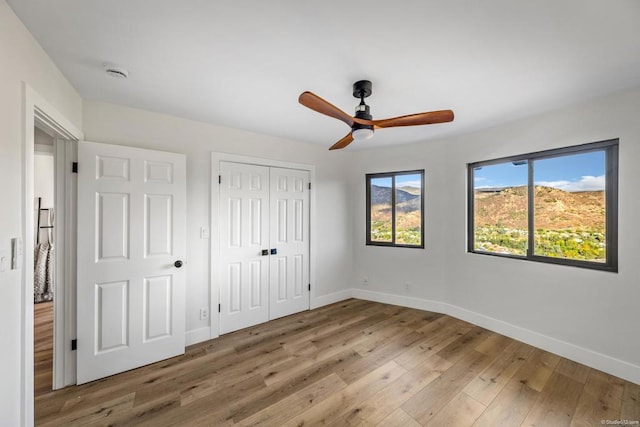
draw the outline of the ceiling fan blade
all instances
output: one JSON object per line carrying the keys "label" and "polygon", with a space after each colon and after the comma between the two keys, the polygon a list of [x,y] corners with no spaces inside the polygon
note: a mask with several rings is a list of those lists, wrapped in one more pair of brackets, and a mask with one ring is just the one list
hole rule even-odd
{"label": "ceiling fan blade", "polygon": [[335,106],[314,94],[310,92],[306,91],[299,96],[299,103],[317,112],[340,120],[347,124],[351,128],[353,125],[354,121],[353,117],[349,115]]}
{"label": "ceiling fan blade", "polygon": [[349,133],[344,137],[328,149],[330,150],[341,149],[346,147],[347,146],[354,140],[351,133]]}
{"label": "ceiling fan blade", "polygon": [[377,128],[395,127],[421,125],[451,122],[454,118],[454,113],[450,110],[439,110],[441,111],[436,111],[420,113],[379,120],[365,120],[354,118],[354,121],[359,124],[372,125]]}

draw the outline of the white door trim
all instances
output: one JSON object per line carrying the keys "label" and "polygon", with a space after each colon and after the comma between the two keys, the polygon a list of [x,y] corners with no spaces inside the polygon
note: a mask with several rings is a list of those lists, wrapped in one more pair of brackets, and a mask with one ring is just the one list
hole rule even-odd
{"label": "white door trim", "polygon": [[54,298],[54,322],[53,389],[59,389],[76,383],[76,355],[70,344],[76,337],[76,249],[77,235],[76,219],[77,205],[77,176],[72,173],[72,163],[77,161],[77,141],[72,141],[56,138],[54,142],[55,157],[55,203],[56,215],[55,240],[56,244],[55,271],[56,296]]}
{"label": "white door trim", "polygon": [[309,251],[310,269],[309,275],[311,286],[310,300],[313,301],[315,293],[316,273],[315,247],[316,225],[316,194],[315,187],[316,169],[314,165],[290,162],[240,155],[218,152],[212,152],[211,161],[211,170],[210,249],[211,256],[210,283],[210,339],[217,338],[220,334],[220,327],[218,311],[219,299],[219,282],[217,278],[217,273],[220,267],[220,232],[219,201],[220,191],[218,179],[220,172],[220,162],[224,161],[272,167],[276,167],[309,171],[310,176],[311,190],[309,199],[310,223],[309,235],[310,245]]}
{"label": "white door trim", "polygon": [[79,140],[84,138],[82,131],[74,126],[66,117],[27,84],[23,82],[23,130],[22,134],[23,156],[22,179],[22,224],[21,237],[23,244],[22,256],[20,258],[22,291],[20,333],[21,338],[20,353],[21,364],[20,369],[20,425],[27,426],[32,426],[34,422],[34,382],[33,365],[34,361],[33,346],[33,270],[28,266],[33,266],[33,206],[34,194],[33,183],[34,165],[34,129],[36,122],[42,127],[47,128],[60,137],[71,140]]}

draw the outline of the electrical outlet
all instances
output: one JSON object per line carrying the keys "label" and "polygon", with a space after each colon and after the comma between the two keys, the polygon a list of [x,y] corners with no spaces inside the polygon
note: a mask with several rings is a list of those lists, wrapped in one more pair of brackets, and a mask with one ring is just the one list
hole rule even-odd
{"label": "electrical outlet", "polygon": [[368,286],[369,282],[369,280],[367,276],[363,277],[363,284],[365,287]]}
{"label": "electrical outlet", "polygon": [[208,308],[201,308],[200,311],[200,320],[207,320],[209,317],[209,313]]}

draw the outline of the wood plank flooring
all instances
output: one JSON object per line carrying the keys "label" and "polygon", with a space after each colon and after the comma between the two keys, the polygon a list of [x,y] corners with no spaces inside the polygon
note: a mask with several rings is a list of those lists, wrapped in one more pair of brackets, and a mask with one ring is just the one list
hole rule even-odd
{"label": "wood plank flooring", "polygon": [[53,302],[45,302],[34,304],[34,387],[36,396],[46,393],[52,389],[53,346]]}
{"label": "wood plank flooring", "polygon": [[368,426],[600,426],[602,420],[640,420],[640,386],[606,374],[446,315],[352,299],[222,336],[218,339],[188,347],[185,355],[84,385],[51,392],[38,382],[44,375],[36,374],[36,425],[49,426],[175,426],[265,425],[270,426],[358,425]]}

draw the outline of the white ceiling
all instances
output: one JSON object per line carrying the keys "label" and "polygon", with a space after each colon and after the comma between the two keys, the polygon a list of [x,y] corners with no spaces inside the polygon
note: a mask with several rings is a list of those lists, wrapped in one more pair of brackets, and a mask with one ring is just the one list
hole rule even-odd
{"label": "white ceiling", "polygon": [[[484,128],[622,89],[640,86],[640,0],[398,0],[394,1],[288,0],[134,0],[7,0],[10,5],[84,99],[103,101],[329,146],[350,131],[344,123],[306,109],[297,103],[298,94],[308,89],[351,114],[358,101],[351,96],[353,81],[364,79],[373,80],[373,95],[367,100],[375,119],[440,109],[453,109],[456,116],[454,123],[380,130],[372,140],[352,144],[349,149],[424,141]],[[131,73],[126,81],[109,77],[102,68],[106,61],[124,66]]]}

